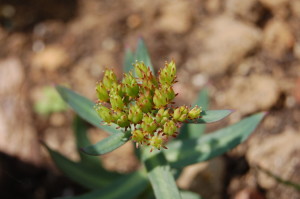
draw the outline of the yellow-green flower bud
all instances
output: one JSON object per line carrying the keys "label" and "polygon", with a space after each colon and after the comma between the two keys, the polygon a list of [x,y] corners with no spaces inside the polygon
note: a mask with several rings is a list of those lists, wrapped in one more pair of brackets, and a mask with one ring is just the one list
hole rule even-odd
{"label": "yellow-green flower bud", "polygon": [[187,119],[188,109],[186,106],[183,106],[176,108],[173,114],[173,118],[174,120],[182,122],[186,120]]}
{"label": "yellow-green flower bud", "polygon": [[173,60],[169,63],[166,62],[166,63],[164,68],[160,70],[159,75],[159,82],[162,84],[172,85],[172,82],[173,84],[176,78],[176,66]]}
{"label": "yellow-green flower bud", "polygon": [[113,84],[111,88],[111,90],[116,90],[113,92],[116,92],[120,97],[124,97],[125,93],[124,89],[122,85],[123,84],[119,84],[115,83],[117,84]]}
{"label": "yellow-green flower bud", "polygon": [[102,120],[108,123],[112,122],[114,119],[111,113],[111,110],[108,108],[104,106],[99,104],[99,105],[96,106],[96,110],[98,114]]}
{"label": "yellow-green flower bud", "polygon": [[165,147],[163,146],[164,142],[163,138],[159,136],[153,136],[150,140],[149,144],[153,147],[154,147],[160,150],[161,147]]}
{"label": "yellow-green flower bud", "polygon": [[188,112],[188,118],[191,119],[195,119],[199,117],[202,111],[201,107],[196,106]]}
{"label": "yellow-green flower bud", "polygon": [[106,69],[104,75],[103,79],[103,83],[106,89],[107,88],[109,91],[116,83],[117,85],[117,79],[115,73],[114,74],[113,70]]}
{"label": "yellow-green flower bud", "polygon": [[139,91],[139,87],[136,80],[133,76],[131,72],[127,74],[125,74],[125,76],[122,82],[124,89],[125,93],[129,96],[132,97],[136,97],[138,95]]}
{"label": "yellow-green flower bud", "polygon": [[143,92],[145,93],[141,95],[140,96],[137,100],[137,104],[141,109],[144,113],[149,113],[147,112],[151,111],[152,107],[153,107],[152,98],[150,91],[146,90],[148,91]]}
{"label": "yellow-green flower bud", "polygon": [[173,86],[165,85],[167,84],[161,86],[163,87],[161,88],[163,95],[167,98],[168,102],[172,101],[175,97],[175,93],[172,87]]}
{"label": "yellow-green flower bud", "polygon": [[173,136],[177,129],[175,122],[172,120],[167,121],[164,125],[163,128],[164,135],[165,134],[169,136]]}
{"label": "yellow-green flower bud", "polygon": [[157,125],[154,119],[153,119],[151,114],[144,114],[141,125],[142,129],[148,134],[152,134],[155,130],[156,132],[157,126]]}
{"label": "yellow-green flower bud", "polygon": [[142,142],[146,141],[145,140],[145,137],[142,131],[138,129],[135,130],[131,132],[132,136],[131,139],[135,142],[142,144]]}
{"label": "yellow-green flower bud", "polygon": [[109,95],[110,97],[110,102],[113,110],[122,110],[124,107],[124,103],[121,97],[120,95],[119,97],[117,90],[113,89],[112,89]]}
{"label": "yellow-green flower bud", "polygon": [[161,125],[162,125],[169,119],[170,115],[168,109],[165,110],[164,108],[160,108],[158,112],[157,113],[155,118],[157,123]]}
{"label": "yellow-green flower bud", "polygon": [[143,113],[141,109],[140,109],[138,105],[132,105],[129,110],[128,119],[134,123],[135,124],[139,123],[142,119],[143,117]]}
{"label": "yellow-green flower bud", "polygon": [[142,79],[146,77],[148,69],[148,67],[142,62],[136,62],[135,65],[135,71],[138,77]]}
{"label": "yellow-green flower bud", "polygon": [[101,82],[96,86],[96,90],[98,97],[99,101],[104,102],[108,102],[109,100],[109,95],[107,90],[104,86],[102,82]]}
{"label": "yellow-green flower bud", "polygon": [[115,111],[113,115],[114,119],[114,123],[118,124],[121,127],[126,127],[130,126],[130,123],[127,116],[127,113],[126,113],[122,111],[116,111],[116,113]]}
{"label": "yellow-green flower bud", "polygon": [[163,90],[156,89],[154,93],[153,102],[154,103],[156,108],[160,108],[166,106],[168,103],[168,99],[166,95],[161,91]]}

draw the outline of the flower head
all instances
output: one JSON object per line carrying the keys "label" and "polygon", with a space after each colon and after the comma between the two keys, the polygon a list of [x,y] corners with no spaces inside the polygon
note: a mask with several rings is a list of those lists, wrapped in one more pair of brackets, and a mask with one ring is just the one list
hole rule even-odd
{"label": "flower head", "polygon": [[154,149],[168,148],[165,145],[168,141],[170,137],[176,137],[178,128],[182,122],[199,118],[202,110],[197,106],[191,109],[186,106],[174,107],[173,101],[176,95],[173,89],[173,85],[176,81],[176,67],[174,61],[169,62],[171,63],[166,63],[164,68],[159,71],[158,79],[156,78],[150,69],[142,62],[136,62],[134,65],[134,77],[133,72],[125,73],[121,82],[118,82],[115,73],[111,70],[107,69],[104,73],[103,80],[97,84],[96,89],[99,103],[96,106],[96,111],[103,121],[109,124],[114,123],[120,128],[131,129],[131,140],[135,142],[137,146],[142,145],[150,145]]}

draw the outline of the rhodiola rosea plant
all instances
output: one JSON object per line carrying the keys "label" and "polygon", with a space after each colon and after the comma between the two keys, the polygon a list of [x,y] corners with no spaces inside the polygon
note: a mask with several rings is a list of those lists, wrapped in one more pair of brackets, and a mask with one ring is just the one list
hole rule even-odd
{"label": "rhodiola rosea plant", "polygon": [[[98,82],[96,86],[96,92],[98,99],[97,104],[63,86],[57,86],[58,91],[62,97],[82,119],[91,124],[106,131],[110,136],[92,145],[86,134],[87,128],[82,120],[77,117],[74,121],[74,129],[81,160],[77,162],[73,162],[45,145],[57,166],[69,177],[92,191],[80,196],[66,197],[77,199],[95,199],[152,198],[165,199],[202,198],[194,193],[178,189],[175,181],[184,167],[196,163],[208,160],[224,153],[246,140],[248,136],[252,133],[263,118],[265,113],[258,113],[246,118],[237,123],[208,134],[203,134],[206,123],[215,122],[224,118],[230,114],[232,110],[207,110],[208,104],[207,90],[201,91],[194,106],[176,106],[173,101],[177,94],[173,91],[173,84],[180,80],[176,80],[176,64],[172,61],[168,63],[156,73],[153,68],[145,44],[140,39],[135,53],[128,49],[125,54],[124,67],[124,77],[120,82],[112,70],[108,69],[104,73],[102,81]],[[110,152],[129,141],[133,141],[138,149],[138,156],[143,166],[138,170],[129,174],[121,174],[105,170],[96,156]]]}

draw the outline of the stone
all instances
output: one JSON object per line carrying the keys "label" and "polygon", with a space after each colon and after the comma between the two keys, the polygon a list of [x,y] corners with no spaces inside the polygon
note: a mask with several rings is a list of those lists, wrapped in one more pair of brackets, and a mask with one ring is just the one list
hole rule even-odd
{"label": "stone", "polygon": [[258,46],[261,38],[261,32],[255,27],[238,21],[226,15],[222,15],[213,19],[208,23],[203,26],[198,32],[194,33],[195,40],[192,45],[192,46],[197,54],[194,59],[188,61],[191,63],[186,63],[186,65],[189,65],[197,70],[210,75],[217,75],[222,74],[228,70],[230,66],[235,64],[239,61],[244,58],[245,55],[254,49]]}
{"label": "stone", "polygon": [[[259,166],[264,169],[266,169],[275,175],[282,177],[280,178],[291,180],[296,179],[300,180],[300,172],[298,172],[300,163],[300,156],[295,154],[300,154],[300,146],[299,142],[300,138],[300,134],[293,129],[287,127],[282,133],[275,135],[270,136],[266,138],[262,139],[258,136],[250,140],[249,147],[246,157],[250,165],[255,166]],[[269,176],[265,173],[259,170],[257,178],[258,183],[262,188],[275,191],[278,187],[279,183],[273,178]],[[298,197],[300,197],[300,193],[298,191]],[[293,198],[287,196],[283,198]],[[277,198],[282,198],[278,196]]]}
{"label": "stone", "polygon": [[258,2],[257,0],[242,0],[244,1],[236,0],[227,0],[225,4],[225,13],[234,16],[239,17],[251,22],[255,22],[259,19],[262,14],[262,7]]}
{"label": "stone", "polygon": [[271,9],[280,7],[285,5],[290,1],[288,0],[259,0],[259,2],[260,2],[265,6]]}
{"label": "stone", "polygon": [[295,39],[292,31],[289,25],[285,22],[281,20],[274,19],[267,23],[267,24],[263,32],[263,40],[262,45],[263,43],[263,48],[269,53],[267,54],[274,56],[279,59],[283,56],[289,51],[291,51],[295,43]]}
{"label": "stone", "polygon": [[232,107],[230,108],[237,109],[242,114],[246,114],[253,113],[258,111],[267,110],[274,105],[277,101],[279,97],[280,92],[279,87],[276,81],[271,77],[267,75],[253,75],[249,77],[244,77],[240,76],[233,78],[229,84],[228,89],[222,93],[223,97],[217,98],[217,103],[224,107],[225,106]]}
{"label": "stone", "polygon": [[161,5],[161,15],[157,21],[157,28],[162,31],[166,32],[177,33],[179,34],[187,32],[190,29],[192,20],[192,14],[191,10],[192,8],[191,4],[187,1],[179,0],[175,0],[177,1],[167,1],[165,4]]}
{"label": "stone", "polygon": [[26,89],[24,67],[19,59],[15,57],[10,57],[0,62],[0,151],[4,153],[18,158],[26,162],[30,162],[34,164],[42,163],[41,156],[39,148],[40,146],[36,132],[32,125],[31,113],[29,103],[26,97]]}
{"label": "stone", "polygon": [[62,47],[54,45],[50,46],[47,46],[42,50],[34,54],[34,56],[32,58],[32,65],[37,68],[40,69],[42,69],[49,72],[53,72],[62,67],[68,66],[66,65],[69,64],[70,60],[69,56],[66,51]]}

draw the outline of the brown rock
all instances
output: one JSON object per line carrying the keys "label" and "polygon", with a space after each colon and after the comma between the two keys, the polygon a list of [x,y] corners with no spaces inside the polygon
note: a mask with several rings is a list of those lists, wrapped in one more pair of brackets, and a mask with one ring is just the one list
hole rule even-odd
{"label": "brown rock", "polygon": [[32,65],[37,68],[46,70],[47,71],[51,72],[55,71],[61,67],[63,67],[67,65],[70,62],[69,57],[67,53],[62,47],[58,46],[47,46],[45,49],[35,54],[34,55],[32,59]]}
{"label": "brown rock", "polygon": [[265,198],[261,193],[256,190],[249,189],[245,188],[247,189],[244,189],[238,192],[234,197],[234,199],[263,199]]}
{"label": "brown rock", "polygon": [[291,2],[290,0],[291,7],[290,5],[293,15],[294,15],[298,17],[300,17],[300,1],[298,0],[292,0]]}
{"label": "brown rock", "polygon": [[291,29],[288,24],[281,20],[274,20],[276,19],[272,20],[266,25],[263,36],[263,48],[267,51],[268,51],[270,55],[274,56],[277,58],[281,58],[287,51],[291,50],[294,45],[295,41],[295,39]]}
{"label": "brown rock", "polygon": [[221,0],[206,0],[204,4],[205,8],[208,12],[208,13],[215,14],[219,12],[222,6],[221,4],[222,4]]}
{"label": "brown rock", "polygon": [[271,9],[280,7],[285,5],[290,1],[288,0],[259,0],[262,4]]}
{"label": "brown rock", "polygon": [[32,121],[30,115],[30,107],[26,98],[24,91],[26,87],[25,82],[25,77],[22,64],[17,58],[12,57],[0,62],[0,151],[12,156],[20,158],[21,160],[33,163],[40,163],[41,161],[39,147],[40,147],[35,130],[31,126]]}
{"label": "brown rock", "polygon": [[262,5],[270,10],[271,10],[272,14],[277,17],[283,18],[287,18],[290,14],[289,5],[290,0],[259,0],[259,1]]}
{"label": "brown rock", "polygon": [[184,33],[189,30],[190,26],[191,26],[192,12],[191,13],[192,8],[191,4],[187,1],[180,0],[177,0],[173,1],[168,1],[163,5],[162,6],[161,11],[161,15],[157,22],[157,28],[162,31],[174,33]]}
{"label": "brown rock", "polygon": [[228,14],[234,16],[240,17],[247,20],[251,22],[255,22],[258,20],[262,13],[262,7],[258,2],[257,0],[242,0],[244,1],[236,0],[227,0],[225,4],[226,14]]}
{"label": "brown rock", "polygon": [[225,105],[238,110],[243,114],[247,114],[255,112],[262,110],[267,110],[275,104],[279,96],[279,88],[275,80],[269,76],[265,75],[254,75],[247,78],[245,77],[237,77],[233,79],[228,87],[229,89],[223,93],[224,97],[216,98],[218,103]]}
{"label": "brown rock", "polygon": [[300,105],[300,78],[298,78],[298,80],[296,82],[295,90],[294,91],[294,95],[296,100]]}
{"label": "brown rock", "polygon": [[[250,141],[249,149],[246,156],[251,166],[257,165],[263,168],[268,170],[274,174],[279,176],[284,179],[289,179],[294,178],[297,170],[297,164],[299,167],[300,161],[299,156],[295,156],[295,153],[300,151],[300,134],[291,129],[286,129],[283,133],[264,139],[257,138]],[[279,183],[273,178],[267,175],[263,172],[258,172],[258,182],[260,186],[266,189],[270,189],[275,188]],[[300,174],[298,171],[298,177],[300,180]],[[299,192],[298,197],[300,196]]]}
{"label": "brown rock", "polygon": [[[254,27],[238,21],[230,17],[226,16],[221,16],[214,19],[207,24],[207,28],[202,28],[195,36],[200,38],[200,42],[194,42],[195,47],[198,55],[195,60],[189,61],[195,64],[186,64],[193,68],[199,67],[198,69],[202,72],[207,73],[211,75],[221,74],[225,72],[229,67],[231,65],[236,63],[240,60],[250,51],[257,47],[259,43],[261,34],[259,30]],[[201,46],[201,50],[197,51],[197,46]]]}

